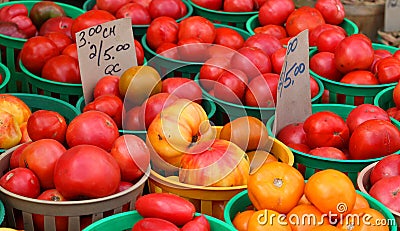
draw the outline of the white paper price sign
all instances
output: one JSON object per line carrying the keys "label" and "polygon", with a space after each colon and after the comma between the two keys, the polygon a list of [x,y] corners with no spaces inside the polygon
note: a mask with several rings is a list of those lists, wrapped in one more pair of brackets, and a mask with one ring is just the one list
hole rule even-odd
{"label": "white paper price sign", "polygon": [[131,20],[130,18],[123,18],[94,26],[76,33],[76,40],[78,52],[78,57],[83,90],[85,101],[87,103],[91,101],[93,97],[93,90],[98,80],[104,76],[109,75],[114,75],[119,76],[127,69],[133,66],[137,66],[136,55]]}
{"label": "white paper price sign", "polygon": [[280,129],[289,124],[297,122],[303,122],[307,117],[311,115],[311,102],[310,85],[309,62],[309,53],[308,30],[304,30],[288,42],[286,54],[279,80],[277,102],[276,108],[273,133],[275,134],[280,131]]}
{"label": "white paper price sign", "polygon": [[400,9],[400,0],[386,0],[386,4],[384,14],[385,14],[384,19],[384,31],[389,32],[393,32],[400,31],[400,13],[399,15]]}

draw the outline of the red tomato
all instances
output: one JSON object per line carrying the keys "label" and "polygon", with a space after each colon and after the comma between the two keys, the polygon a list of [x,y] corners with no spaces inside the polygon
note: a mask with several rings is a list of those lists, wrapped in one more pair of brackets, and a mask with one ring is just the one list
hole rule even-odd
{"label": "red tomato", "polygon": [[[66,199],[55,189],[49,189],[44,191],[35,199],[50,201],[66,201]],[[57,216],[55,217],[56,229],[58,231],[67,231],[68,229],[68,217],[66,216]],[[44,230],[44,216],[39,214],[32,214],[32,218],[34,223],[35,230]]]}
{"label": "red tomato", "polygon": [[391,154],[391,155],[386,156],[379,161],[377,163],[371,170],[369,180],[372,185],[379,181],[380,179],[392,176],[400,175],[400,155],[395,154]]}
{"label": "red tomato", "polygon": [[147,10],[149,6],[151,1],[153,0],[131,0],[131,2],[137,3],[143,6],[144,6]]}
{"label": "red tomato", "polygon": [[81,80],[78,61],[70,56],[66,55],[59,55],[49,59],[44,65],[42,69],[41,76],[42,78],[58,82],[81,84]]}
{"label": "red tomato", "polygon": [[9,165],[10,169],[13,169],[19,167],[19,159],[22,152],[31,142],[26,142],[17,147],[12,153],[10,158],[10,162]]}
{"label": "red tomato", "polygon": [[137,63],[139,65],[143,65],[144,63],[144,50],[141,44],[138,40],[134,39],[136,40],[134,40],[135,48]]}
{"label": "red tomato", "polygon": [[286,54],[286,49],[287,48],[283,47],[277,50],[270,56],[272,68],[272,72],[277,73],[275,74],[280,74],[281,72],[284,61]]}
{"label": "red tomato", "polygon": [[316,44],[318,51],[320,52],[324,51],[333,53],[336,49],[337,45],[346,37],[343,33],[338,30],[331,29],[333,30],[326,30],[319,34]]}
{"label": "red tomato", "polygon": [[[107,11],[98,9],[100,10],[90,10],[80,15],[76,18],[75,18],[73,23],[71,27],[71,32],[72,38],[75,42],[75,36],[76,32],[86,29],[95,25],[97,25],[114,20],[117,18],[111,13]],[[103,0],[113,3],[115,7],[119,4],[117,2],[114,4],[113,1]],[[124,1],[128,1],[126,0],[121,0]]]}
{"label": "red tomato", "polygon": [[208,57],[207,49],[209,44],[202,43],[201,39],[196,38],[192,37],[190,38],[186,38],[179,40],[177,50],[178,48],[178,53],[181,60],[192,62],[204,62]]}
{"label": "red tomato", "polygon": [[327,158],[343,160],[347,160],[347,156],[339,149],[334,147],[317,147],[319,148],[315,148],[309,151],[309,154],[316,156]]}
{"label": "red tomato", "polygon": [[66,120],[62,115],[55,111],[45,110],[38,110],[33,112],[28,119],[27,124],[27,128],[28,134],[32,141],[43,139],[53,139],[63,144],[65,141],[65,137],[67,126]]}
{"label": "red tomato", "polygon": [[69,37],[71,39],[72,39],[71,32],[72,23],[75,20],[67,16],[58,16],[60,17],[56,17],[50,18],[44,22],[40,28],[39,33],[42,36],[50,32],[59,32],[63,33]]}
{"label": "red tomato", "polygon": [[251,79],[256,76],[266,73],[270,73],[272,69],[272,65],[269,56],[259,48],[255,47],[244,46],[237,51],[231,59],[230,67],[231,66],[242,71]]}
{"label": "red tomato", "polygon": [[177,44],[172,43],[168,42],[164,42],[157,48],[156,53],[161,55],[167,58],[174,59],[179,59],[178,47]]}
{"label": "red tomato", "polygon": [[25,168],[21,167],[17,167],[9,171],[3,175],[0,179],[0,186],[9,191],[18,195],[27,197],[32,198],[36,198],[40,193],[40,185],[39,180],[32,170]]}
{"label": "red tomato", "polygon": [[161,92],[172,94],[178,97],[179,98],[185,98],[198,103],[201,103],[202,97],[202,91],[200,87],[194,80],[186,78],[178,77],[169,77],[171,78],[164,79],[162,82],[162,88]]}
{"label": "red tomato", "polygon": [[310,89],[311,99],[317,96],[320,91],[319,85],[318,84],[316,80],[311,76],[310,77]]}
{"label": "red tomato", "polygon": [[125,114],[123,118],[123,129],[126,130],[132,130],[136,131],[145,130],[144,115],[143,107],[141,106],[137,106],[135,107],[134,107],[127,112]]}
{"label": "red tomato", "polygon": [[267,24],[267,25],[255,28],[253,31],[257,34],[259,33],[262,34],[266,34],[271,35],[275,37],[279,40],[287,37],[287,34],[285,29],[283,26],[271,24]]}
{"label": "red tomato", "polygon": [[174,231],[178,231],[180,230],[177,226],[170,222],[166,220],[158,218],[149,217],[140,220],[137,222],[136,222],[131,231],[150,231],[157,230]]}
{"label": "red tomato", "polygon": [[387,112],[383,109],[377,106],[370,104],[363,104],[359,105],[350,112],[346,120],[346,122],[349,128],[351,134],[357,126],[368,120],[374,119],[378,119],[385,120],[390,122],[390,118]]}
{"label": "red tomato", "polygon": [[316,43],[318,38],[321,33],[327,30],[334,29],[339,31],[343,33],[343,35],[347,36],[347,33],[342,27],[330,24],[325,24],[327,23],[323,24],[322,24],[309,31],[309,45],[312,46],[316,46]]}
{"label": "red tomato", "polygon": [[335,65],[338,70],[344,74],[354,70],[365,70],[369,69],[373,61],[374,57],[374,51],[371,45],[368,41],[361,36],[350,35],[342,40],[338,45],[334,53],[335,55]]}
{"label": "red tomato", "polygon": [[[311,151],[310,147],[307,146],[309,145],[303,144],[289,143],[287,146],[297,151],[305,153],[309,153],[310,149]],[[297,169],[301,170],[299,168]],[[299,165],[297,166],[299,167]]]}
{"label": "red tomato", "polygon": [[166,42],[173,43],[177,44],[178,40],[178,34],[179,26],[177,22],[172,18],[164,16],[156,18],[152,21],[147,30],[146,35],[146,41],[148,45],[151,49],[155,51],[162,44]]}
{"label": "red tomato", "polygon": [[260,7],[259,14],[259,20],[260,24],[264,26],[269,24],[280,25],[284,25],[284,24],[291,13],[295,10],[295,6],[294,1],[290,0],[268,0]]}
{"label": "red tomato", "polygon": [[224,11],[229,12],[248,12],[253,11],[254,5],[254,4],[253,0],[224,0],[223,9]]}
{"label": "red tomato", "polygon": [[232,49],[236,50],[242,47],[244,43],[244,38],[236,31],[230,28],[226,28],[222,27],[220,28],[216,28],[216,36],[214,42],[214,44],[216,44],[228,47]]}
{"label": "red tomato", "polygon": [[400,109],[400,84],[398,84],[394,87],[393,92],[393,100],[397,108]]}
{"label": "red tomato", "polygon": [[276,100],[277,94],[277,88],[279,80],[279,75],[274,73],[266,73],[256,77],[251,80],[248,85],[245,94],[244,99],[245,105],[250,106],[257,107],[261,107],[265,108],[266,107],[270,108],[271,107],[275,107]]}
{"label": "red tomato", "polygon": [[384,205],[390,209],[394,211],[399,212],[400,210],[400,198],[398,195],[398,186],[400,183],[400,176],[392,176],[390,177],[384,178],[380,180],[373,185],[372,186],[369,191],[369,195],[370,195],[379,201]]}
{"label": "red tomato", "polygon": [[202,7],[213,10],[220,10],[222,8],[223,2],[222,0],[192,0],[192,4],[193,3]]}
{"label": "red tomato", "polygon": [[115,76],[110,75],[100,78],[97,82],[94,88],[93,94],[94,96],[94,98],[96,98],[102,95],[106,95],[108,94],[117,96],[120,98],[122,98],[119,91],[119,76]]}
{"label": "red tomato", "polygon": [[76,43],[73,43],[64,48],[64,50],[60,53],[63,55],[67,55],[77,60],[78,60],[77,47]]}
{"label": "red tomato", "polygon": [[274,52],[282,48],[281,44],[277,38],[271,35],[265,34],[257,34],[250,36],[245,42],[243,46],[254,47],[261,49],[264,53],[270,57]]}
{"label": "red tomato", "polygon": [[288,17],[285,24],[287,33],[290,37],[295,36],[302,31],[306,29],[310,31],[322,24],[325,24],[325,21],[321,13],[316,9],[312,7],[306,6],[302,6],[291,13]]}
{"label": "red tomato", "polygon": [[[119,165],[113,157],[109,153],[102,149],[93,145],[78,145],[69,149],[60,157],[55,166],[54,171],[54,183],[56,188],[66,199],[70,200],[99,198],[114,194],[118,188],[121,177]],[[91,130],[95,132],[99,130]]]}
{"label": "red tomato", "polygon": [[214,84],[217,80],[219,76],[223,71],[229,67],[230,59],[229,59],[225,57],[212,57],[206,61],[200,69],[199,74],[199,80],[202,87],[207,91],[211,90],[214,86]]}
{"label": "red tomato", "polygon": [[133,182],[141,178],[146,171],[149,166],[150,162],[150,152],[144,141],[138,136],[129,134],[126,134],[121,136],[116,139],[110,152],[119,165],[121,172],[121,180],[126,181]]}
{"label": "red tomato", "polygon": [[107,95],[101,95],[97,97],[91,102],[90,102],[83,108],[83,112],[94,110],[101,111],[105,113],[111,117],[118,127],[118,128],[122,128],[122,117],[123,103],[119,96],[109,94]]}
{"label": "red tomato", "polygon": [[379,84],[378,80],[372,72],[365,70],[355,70],[350,72],[349,72],[343,76],[341,80],[339,81],[342,83],[352,84],[365,85],[375,85]]}
{"label": "red tomato", "polygon": [[156,116],[165,108],[169,106],[175,102],[178,98],[176,95],[168,93],[158,93],[149,97],[142,105],[145,114],[144,115],[144,119],[146,128],[148,128]]}
{"label": "red tomato", "polygon": [[241,104],[242,100],[244,96],[248,80],[245,73],[237,69],[231,69],[229,70],[224,70],[219,77],[217,81],[214,85],[214,96],[219,99],[229,102],[237,104]]}
{"label": "red tomato", "polygon": [[373,119],[364,122],[355,128],[350,138],[349,143],[349,154],[352,159],[368,159],[381,157],[390,154],[394,153],[400,149],[400,132],[397,127],[390,122],[383,120],[377,119]]}
{"label": "red tomato", "polygon": [[145,218],[150,217],[162,219],[169,221],[176,225],[183,225],[192,220],[195,212],[195,208],[193,204],[189,201],[181,197],[174,194],[166,193],[153,193],[145,195],[138,198],[135,203],[135,207],[139,214]]}
{"label": "red tomato", "polygon": [[194,218],[194,219],[186,223],[181,229],[181,231],[191,231],[195,230],[202,231],[209,231],[211,230],[210,225],[208,221],[204,215],[201,215]]}
{"label": "red tomato", "polygon": [[396,50],[394,54],[393,53],[393,57],[394,57],[400,60],[400,50]]}
{"label": "red tomato", "polygon": [[213,43],[214,40],[216,36],[216,31],[214,26],[212,22],[205,18],[200,16],[191,16],[187,18],[186,18],[180,22],[179,27],[179,31],[178,36],[179,40],[181,40],[187,38],[191,38],[193,37],[199,39],[201,42],[206,43]]}
{"label": "red tomato", "polygon": [[124,5],[117,10],[115,14],[116,18],[131,18],[131,21],[132,25],[147,25],[151,23],[151,17],[149,12],[148,9],[141,5],[137,3],[136,3],[131,2]]}
{"label": "red tomato", "polygon": [[327,23],[335,25],[338,25],[343,22],[343,21],[345,17],[345,10],[343,5],[341,1],[339,0],[317,0],[314,7],[321,12],[326,22]]}
{"label": "red tomato", "polygon": [[176,20],[177,19],[181,18],[181,6],[178,2],[182,0],[152,0],[150,3],[149,8],[149,12],[152,19],[153,19],[157,18],[161,16],[165,16],[170,17]]}
{"label": "red tomato", "polygon": [[54,167],[56,163],[60,157],[66,150],[64,146],[59,142],[55,140],[51,139],[43,139],[35,141],[31,143],[23,150],[19,159],[19,166],[28,168],[33,171],[40,181],[40,186],[44,189],[49,189],[54,188],[53,173]]}
{"label": "red tomato", "polygon": [[310,69],[318,75],[325,78],[336,81],[340,81],[342,77],[342,75],[336,68],[334,60],[334,54],[330,52],[317,52],[317,53],[313,55],[310,59],[309,63]]}
{"label": "red tomato", "polygon": [[400,78],[400,60],[397,59],[393,57],[387,57],[379,60],[376,64],[377,71],[376,73],[379,83],[383,84],[390,83],[398,82]]}
{"label": "red tomato", "polygon": [[114,16],[117,11],[119,9],[130,2],[129,0],[96,0],[96,4],[98,8],[98,9],[107,11],[112,14],[113,14]]}
{"label": "red tomato", "polygon": [[84,112],[73,119],[69,124],[67,128],[66,135],[66,140],[69,147],[76,146],[82,144],[89,144],[97,146],[102,148],[107,151],[110,151],[113,143],[119,136],[118,126],[117,125],[112,118],[105,113],[100,111],[88,111]]}
{"label": "red tomato", "polygon": [[277,132],[276,138],[280,141],[287,145],[292,144],[302,144],[307,145],[306,140],[306,135],[303,128],[303,123],[295,123],[284,126],[278,133]]}
{"label": "red tomato", "polygon": [[20,55],[21,62],[22,62],[26,69],[35,74],[40,76],[43,67],[47,61],[51,58],[59,55],[59,51],[55,43],[50,39],[46,37],[42,36],[36,36],[27,40],[24,44],[21,50]]}
{"label": "red tomato", "polygon": [[338,115],[332,112],[328,111],[315,112],[304,121],[303,128],[306,134],[306,138],[308,146],[312,148],[328,146],[339,148],[347,147],[346,146],[349,139],[349,129],[347,125],[343,119]]}
{"label": "red tomato", "polygon": [[372,65],[371,63],[370,71],[374,73],[375,75],[377,72],[377,62],[383,58],[389,57],[393,57],[393,55],[387,50],[381,49],[378,49],[374,50],[374,59]]}

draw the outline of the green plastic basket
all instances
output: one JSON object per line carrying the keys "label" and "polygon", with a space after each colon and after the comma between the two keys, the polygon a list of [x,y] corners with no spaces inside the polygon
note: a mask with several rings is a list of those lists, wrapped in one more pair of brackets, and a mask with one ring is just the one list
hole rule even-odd
{"label": "green plastic basket", "polygon": [[[47,96],[34,94],[24,93],[11,93],[11,95],[13,95],[17,97],[23,101],[28,105],[32,112],[39,110],[50,110],[55,111],[61,114],[66,120],[67,124],[78,115],[81,113],[72,105],[64,101]],[[0,153],[2,153],[7,150],[1,149],[0,148]]]}
{"label": "green plastic basket", "polygon": [[[340,83],[341,82],[331,80],[323,77],[310,70],[310,74],[314,77],[319,79],[323,82],[325,89],[329,91],[329,103],[342,103],[352,105],[358,104],[360,98],[360,101],[363,100],[363,103],[373,104],[375,96],[382,90],[388,87],[395,86],[397,82],[393,83],[374,85],[360,85]],[[375,50],[380,49],[385,49],[393,54],[393,53],[400,48],[397,48],[381,44],[373,43],[372,45]],[[338,100],[338,96],[342,95],[345,97],[344,102]],[[314,50],[310,52],[310,59],[318,51]]]}
{"label": "green plastic basket", "polygon": [[194,3],[190,0],[188,0],[189,2],[193,7],[193,9],[194,15],[198,15],[208,19],[214,23],[219,23],[232,26],[243,29],[246,29],[246,24],[247,20],[253,16],[258,14],[258,11],[244,12],[229,12],[213,10],[202,7]]}
{"label": "green plastic basket", "polygon": [[[290,148],[294,155],[295,161],[294,167],[299,168],[299,166],[305,167],[304,176],[306,180],[313,175],[317,170],[321,170],[328,169],[332,168],[347,174],[352,181],[355,186],[357,185],[357,177],[364,167],[383,158],[383,157],[376,158],[363,160],[341,160],[326,158],[315,156],[298,151],[292,148]],[[345,121],[350,111],[357,107],[352,105],[338,104],[313,104],[312,107],[312,113],[323,111],[330,111],[335,113],[342,117]],[[276,116],[272,116],[267,122],[266,126],[268,130],[269,135],[273,137],[276,136],[272,133],[275,117]],[[392,123],[398,128],[400,129],[400,122],[393,119],[391,119]],[[399,151],[395,152],[398,153]]]}
{"label": "green plastic basket", "polygon": [[[152,66],[159,72],[162,77],[172,77],[172,76],[189,78],[194,79],[195,75],[199,72],[201,67],[204,64],[201,62],[189,62],[167,58],[163,56],[159,55],[148,46],[146,39],[146,35],[144,35],[141,42],[145,52],[145,55],[148,61],[148,65]],[[232,29],[236,31],[246,40],[251,35],[246,31],[241,29],[226,25],[220,24],[213,24],[217,28],[228,28]]]}
{"label": "green plastic basket", "polygon": [[[134,225],[143,218],[137,211],[130,211],[122,213],[113,215],[95,222],[89,226],[82,230],[84,231],[116,231],[131,230]],[[236,230],[236,229],[224,222],[216,218],[206,215],[204,215],[207,219],[209,221],[210,225],[212,231],[232,231]],[[196,213],[195,216],[200,216],[200,213]]]}
{"label": "green plastic basket", "polygon": [[394,107],[396,106],[393,100],[393,91],[395,87],[396,86],[392,86],[384,89],[379,92],[374,99],[374,105],[375,105],[385,110],[390,109],[388,108]]}
{"label": "green plastic basket", "polygon": [[9,70],[4,64],[0,63],[0,74],[2,78],[2,82],[0,84],[0,93],[6,93],[7,89],[7,85],[8,85],[10,81],[11,75]]}
{"label": "green plastic basket", "polygon": [[[11,74],[11,78],[9,83],[7,87],[7,92],[18,92],[29,93],[28,84],[26,80],[27,77],[26,74],[21,71],[17,59],[19,52],[23,46],[27,39],[15,38],[8,36],[0,34],[0,54],[1,52],[0,58],[2,63],[6,65],[9,69]],[[75,18],[84,13],[85,11],[77,7],[63,3],[55,2],[63,8],[68,17]],[[24,4],[30,10],[37,1],[8,1],[0,4],[0,8],[10,5],[17,4]]]}
{"label": "green plastic basket", "polygon": [[[206,99],[202,99],[202,103],[201,104],[208,116],[208,118],[212,118],[214,115],[216,111],[216,106],[214,102],[210,100]],[[138,131],[121,129],[119,130],[120,134],[133,134],[138,136],[144,140],[146,140],[147,131],[145,130]],[[80,113],[82,112],[85,105],[85,101],[83,95],[78,101],[76,105],[76,108],[79,112]]]}
{"label": "green plastic basket", "polygon": [[45,79],[34,74],[25,68],[20,60],[20,65],[21,69],[26,76],[26,81],[27,81],[30,93],[41,94],[59,99],[60,99],[73,105],[75,105],[79,98],[83,95],[83,91],[82,84],[77,84],[58,82],[50,80]]}
{"label": "green plastic basket", "polygon": [[[253,205],[248,196],[248,190],[244,190],[246,191],[241,192],[231,199],[227,204],[224,211],[224,216],[225,222],[233,227],[232,221],[237,213],[247,210],[247,207]],[[394,217],[392,213],[383,204],[367,194],[357,190],[357,193],[363,196],[368,202],[371,208],[375,209],[384,215],[387,221],[391,223],[389,226],[390,231],[397,231],[397,225]]]}
{"label": "green plastic basket", "polygon": [[[140,40],[143,35],[147,32],[147,28],[149,27],[149,24],[145,25],[132,25],[133,33],[136,39]],[[186,0],[182,0],[186,6],[187,8],[187,13],[184,17],[180,18],[177,20],[175,21],[179,22],[193,14],[193,8]],[[86,11],[90,10],[95,6],[96,2],[96,0],[86,0],[83,5],[83,9]]]}
{"label": "green plastic basket", "polygon": [[[198,82],[203,92],[204,97],[209,99],[213,101],[216,105],[216,111],[215,115],[211,120],[217,125],[223,126],[225,124],[237,118],[245,116],[252,116],[258,118],[266,123],[275,113],[275,107],[267,108],[254,107],[250,106],[240,105],[228,102],[217,98],[209,94],[202,86],[199,81],[199,74],[197,74],[194,80]],[[311,103],[315,104],[316,103],[320,103],[322,98],[324,87],[322,83],[319,79],[314,78],[318,84],[319,88],[319,91],[317,95],[311,99]]]}

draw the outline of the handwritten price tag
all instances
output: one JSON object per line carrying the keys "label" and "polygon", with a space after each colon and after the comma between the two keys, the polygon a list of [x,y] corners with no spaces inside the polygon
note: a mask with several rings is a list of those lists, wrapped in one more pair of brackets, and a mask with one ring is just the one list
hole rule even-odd
{"label": "handwritten price tag", "polygon": [[400,14],[399,16],[400,8],[400,0],[387,0],[386,3],[384,14],[385,14],[384,19],[384,31],[387,32],[393,32],[400,31],[400,22],[399,24],[400,18]]}
{"label": "handwritten price tag", "polygon": [[290,40],[287,46],[287,50],[278,85],[278,93],[273,132],[275,134],[280,131],[280,129],[289,124],[297,122],[303,122],[311,113],[310,77],[309,70],[309,53],[308,30],[304,30],[295,37]]}
{"label": "handwritten price tag", "polygon": [[137,66],[136,54],[132,29],[131,20],[128,18],[124,18],[94,26],[76,33],[76,40],[78,52],[78,58],[85,102],[87,103],[91,101],[93,97],[93,90],[98,80],[104,76],[109,75],[115,75],[119,76],[127,69],[133,66]]}

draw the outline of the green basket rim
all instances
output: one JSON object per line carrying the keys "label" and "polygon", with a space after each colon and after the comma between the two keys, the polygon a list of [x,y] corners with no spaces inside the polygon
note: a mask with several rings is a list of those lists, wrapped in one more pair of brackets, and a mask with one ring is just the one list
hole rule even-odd
{"label": "green basket rim", "polygon": [[4,88],[9,82],[11,78],[11,73],[8,67],[1,63],[0,64],[0,69],[4,70],[5,76],[3,76],[3,80],[1,84],[0,85],[0,89]]}
{"label": "green basket rim", "polygon": [[[317,74],[313,71],[310,68],[310,75],[314,76],[314,77],[318,78],[324,82],[330,83],[330,84],[339,86],[343,86],[351,88],[360,89],[368,89],[383,88],[390,87],[395,85],[399,82],[388,83],[384,84],[366,85],[358,85],[354,84],[340,83],[340,82],[328,79]],[[392,50],[400,50],[400,48],[395,48],[395,47],[377,43],[371,43],[375,50],[375,48],[384,49],[386,46],[386,48],[390,48],[389,51]],[[316,50],[311,50],[310,53],[310,58],[318,51]]]}
{"label": "green basket rim", "polygon": [[[187,9],[187,14],[175,21],[179,22],[188,17],[192,15],[193,13],[193,6],[186,0],[182,0],[182,2],[186,5]],[[84,11],[88,11],[92,9],[89,9],[89,4],[90,4],[96,1],[94,0],[86,0],[83,5],[83,7],[82,7]],[[140,29],[144,29],[148,28],[150,24],[144,24],[142,25],[132,25],[132,28]]]}
{"label": "green basket rim", "polygon": [[[205,63],[203,62],[191,62],[180,60],[179,60],[168,58],[158,54],[150,48],[147,44],[146,37],[147,37],[147,33],[143,35],[143,36],[141,39],[141,43],[145,51],[149,52],[153,57],[147,61],[150,61],[150,63],[153,58],[158,58],[162,59],[166,61],[177,63],[183,65],[179,67],[181,67],[189,65],[201,65]],[[217,28],[227,28],[232,29],[242,34],[246,34],[250,37],[251,36],[248,31],[244,30],[240,28],[235,27],[223,24],[213,23],[213,25]]]}
{"label": "green basket rim", "polygon": [[[363,196],[367,200],[369,204],[373,204],[381,210],[382,210],[382,215],[387,219],[385,220],[390,220],[395,221],[395,217],[394,216],[390,211],[389,209],[376,199],[371,196],[370,195],[365,193],[358,190],[356,190],[357,193]],[[243,197],[247,194],[248,196],[248,189],[245,190],[237,194],[228,201],[225,207],[224,212],[224,219],[227,224],[232,226],[233,228],[232,220],[229,213],[235,202]],[[390,231],[396,231],[397,225],[396,223],[390,227]]]}
{"label": "green basket rim", "polygon": [[[19,0],[21,1],[11,1],[0,3],[0,8],[2,8],[4,6],[16,4],[33,3],[33,4],[41,1],[34,1],[26,0],[28,1],[23,1]],[[67,8],[75,10],[80,12],[83,14],[85,11],[82,9],[78,7],[65,3],[55,1],[56,4],[61,6],[63,9]],[[13,37],[1,34],[0,33],[0,37],[11,40],[21,42],[25,42],[29,39],[17,38]]]}
{"label": "green basket rim", "polygon": [[[221,104],[224,104],[231,107],[238,107],[250,110],[270,111],[276,109],[276,107],[268,107],[270,108],[264,107],[257,107],[242,105],[240,105],[225,101],[217,98],[211,95],[203,88],[199,82],[200,81],[199,76],[199,72],[195,77],[195,81],[197,81],[202,90],[203,94],[208,98],[212,99],[212,100],[217,102]],[[312,103],[316,101],[322,97],[324,90],[323,82],[316,78],[314,78],[317,83],[318,83],[319,89],[320,89],[318,94],[311,99],[311,101]]]}
{"label": "green basket rim", "polygon": [[187,0],[193,7],[198,9],[199,10],[206,12],[212,13],[215,14],[219,14],[222,16],[227,16],[225,15],[234,16],[247,16],[251,15],[258,14],[258,11],[242,12],[235,12],[219,11],[209,9],[198,5],[192,2],[194,1],[190,0]]}
{"label": "green basket rim", "polygon": [[32,73],[28,70],[26,68],[23,64],[21,60],[19,60],[19,64],[22,71],[30,77],[35,79],[39,81],[51,84],[63,86],[78,87],[82,87],[82,84],[67,83],[63,82],[59,82],[46,79],[38,76]]}
{"label": "green basket rim", "polygon": [[[288,147],[294,154],[303,156],[312,159],[319,160],[336,164],[363,164],[370,163],[378,161],[384,157],[379,157],[375,158],[358,160],[359,159],[352,159],[342,160],[323,157],[316,156],[305,153],[294,149],[290,147]],[[312,107],[319,107],[323,108],[325,107],[344,108],[353,109],[357,107],[353,105],[342,104],[330,103],[328,104],[313,104]],[[266,124],[267,129],[270,130],[271,127],[272,129],[272,123],[274,123],[275,115],[272,115],[268,120]],[[400,127],[400,122],[395,120],[391,117],[391,122]],[[271,137],[275,137],[274,133]],[[400,151],[399,149],[396,153]]]}
{"label": "green basket rim", "polygon": [[[119,217],[128,216],[130,215],[142,217],[138,212],[137,210],[131,210],[133,211],[129,211],[115,214],[101,219],[91,224],[83,229],[82,231],[90,231],[100,229],[102,224],[114,221],[114,219],[118,219]],[[235,230],[234,227],[225,222],[214,217],[208,215],[195,212],[194,216],[197,216],[204,215],[207,219],[210,222],[220,225],[229,230]]]}
{"label": "green basket rim", "polygon": [[373,102],[375,106],[382,107],[379,105],[379,101],[381,97],[385,94],[390,91],[394,91],[392,90],[397,86],[395,85],[393,86],[391,86],[384,89],[377,93],[377,94],[374,99],[374,102]]}

